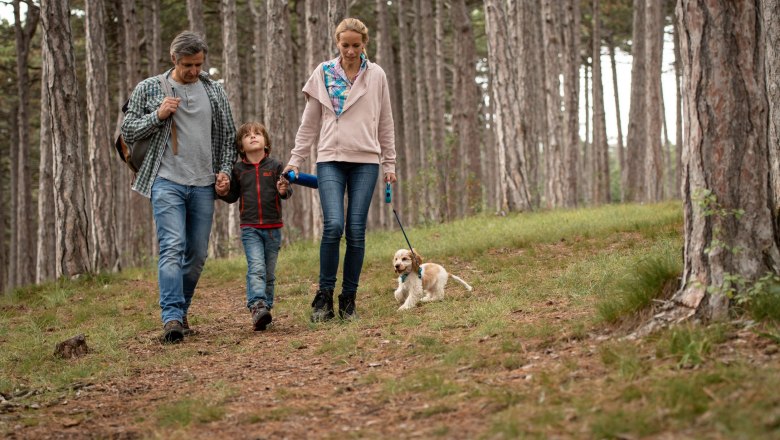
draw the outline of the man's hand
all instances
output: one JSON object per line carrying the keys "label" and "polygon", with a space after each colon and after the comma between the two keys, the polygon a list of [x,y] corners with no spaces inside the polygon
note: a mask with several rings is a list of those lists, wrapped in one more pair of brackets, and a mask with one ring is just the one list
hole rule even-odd
{"label": "man's hand", "polygon": [[217,194],[222,197],[228,194],[230,187],[230,179],[225,173],[219,172],[216,177],[215,189]]}
{"label": "man's hand", "polygon": [[289,183],[286,178],[280,176],[277,182],[276,187],[277,185],[277,190],[282,197],[286,197],[289,186]]}
{"label": "man's hand", "polygon": [[181,98],[165,97],[162,103],[157,111],[157,115],[160,120],[164,120],[168,118],[177,111]]}

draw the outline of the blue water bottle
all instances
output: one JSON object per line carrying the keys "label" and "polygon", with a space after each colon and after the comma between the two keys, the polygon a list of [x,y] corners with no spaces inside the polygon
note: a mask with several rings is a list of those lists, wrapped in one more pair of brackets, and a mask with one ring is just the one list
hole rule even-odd
{"label": "blue water bottle", "polygon": [[291,183],[292,183],[314,189],[318,188],[318,183],[317,176],[315,175],[303,173],[296,173],[292,169],[285,174],[285,178]]}
{"label": "blue water bottle", "polygon": [[391,204],[392,192],[391,185],[388,181],[386,184],[385,193],[385,202],[389,204],[390,202]]}

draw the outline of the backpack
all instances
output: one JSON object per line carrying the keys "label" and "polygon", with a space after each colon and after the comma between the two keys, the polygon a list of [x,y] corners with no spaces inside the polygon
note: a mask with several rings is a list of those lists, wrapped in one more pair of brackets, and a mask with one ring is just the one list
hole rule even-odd
{"label": "backpack", "polygon": [[[143,162],[151,142],[152,136],[137,140],[134,144],[129,144],[125,142],[120,131],[115,142],[115,147],[120,158],[132,171],[133,173],[137,173]],[[165,96],[175,96],[171,86],[164,73],[155,77],[160,81]],[[177,147],[175,123],[171,117],[171,137],[173,149],[175,155]],[[125,115],[128,109],[129,98],[122,107],[122,113]]]}

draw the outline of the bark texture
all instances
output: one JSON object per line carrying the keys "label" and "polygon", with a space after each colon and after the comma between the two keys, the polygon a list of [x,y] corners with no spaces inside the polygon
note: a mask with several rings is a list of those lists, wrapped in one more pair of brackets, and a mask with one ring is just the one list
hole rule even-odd
{"label": "bark texture", "polygon": [[89,255],[88,222],[83,176],[84,163],[81,150],[82,140],[82,124],[79,112],[78,85],[76,75],[69,17],[69,2],[65,0],[42,0],[41,10],[45,44],[49,53],[48,99],[52,117],[52,130],[55,149],[54,160],[54,176],[56,207],[55,211],[57,236],[56,243],[57,276],[73,276],[86,273],[90,270]]}
{"label": "bark texture", "polygon": [[47,86],[50,74],[49,69],[49,55],[45,43],[41,48],[41,62],[40,149],[38,199],[38,224],[37,239],[36,284],[56,278],[56,261],[53,257],[56,253],[56,236],[54,187],[53,172],[53,149],[51,119]]}
{"label": "bark texture", "polygon": [[[685,236],[683,285],[673,299],[678,306],[677,317],[697,316],[706,320],[727,318],[729,300],[723,289],[727,276],[736,275],[750,282],[770,271],[775,272],[780,262],[777,239],[776,220],[769,191],[768,107],[765,82],[764,49],[756,1],[709,1],[681,0],[676,9],[680,23],[685,121],[685,146],[682,159],[683,163],[684,230]],[[733,210],[742,210],[744,215],[735,215]]]}
{"label": "bark texture", "polygon": [[109,106],[109,100],[107,67],[108,63],[105,40],[105,12],[103,0],[85,0],[86,21],[87,115],[87,147],[89,162],[89,174],[91,205],[91,237],[93,248],[91,259],[92,266],[97,270],[118,269],[118,250],[116,244],[114,190],[111,183],[112,167],[109,156],[112,141],[109,132],[109,113],[105,111]]}
{"label": "bark texture", "polygon": [[627,155],[626,160],[627,164],[628,182],[626,194],[626,201],[640,201],[644,194],[644,162],[646,134],[646,123],[645,84],[646,80],[645,67],[645,0],[634,0],[633,18],[631,91],[627,140]]}

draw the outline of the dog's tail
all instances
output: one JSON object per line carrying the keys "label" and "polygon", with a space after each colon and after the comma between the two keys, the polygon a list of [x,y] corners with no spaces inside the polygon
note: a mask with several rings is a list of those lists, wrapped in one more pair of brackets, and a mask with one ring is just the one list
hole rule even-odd
{"label": "dog's tail", "polygon": [[471,286],[466,282],[462,279],[457,276],[453,275],[454,274],[449,274],[449,276],[458,282],[462,285],[468,290],[466,291],[472,291],[472,286]]}

